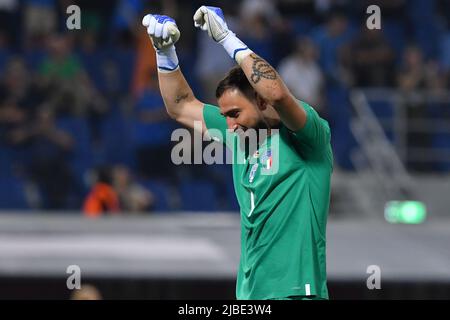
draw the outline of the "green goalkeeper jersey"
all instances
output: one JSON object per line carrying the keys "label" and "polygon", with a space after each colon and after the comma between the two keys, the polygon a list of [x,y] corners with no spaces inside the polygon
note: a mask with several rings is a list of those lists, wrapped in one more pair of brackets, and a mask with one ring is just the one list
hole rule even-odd
{"label": "green goalkeeper jersey", "polygon": [[241,220],[241,254],[237,279],[236,294],[237,299],[274,299],[292,296],[311,296],[328,299],[328,292],[326,282],[326,226],[330,196],[330,184],[333,162],[330,140],[330,130],[327,122],[308,104],[299,101],[299,107],[303,107],[307,114],[307,121],[303,128],[295,132],[291,131],[282,124],[251,152],[238,143],[238,135],[227,130],[226,119],[221,115],[218,107],[206,104],[203,111],[204,120],[210,136],[227,144],[233,153],[233,176],[235,192],[240,206]]}

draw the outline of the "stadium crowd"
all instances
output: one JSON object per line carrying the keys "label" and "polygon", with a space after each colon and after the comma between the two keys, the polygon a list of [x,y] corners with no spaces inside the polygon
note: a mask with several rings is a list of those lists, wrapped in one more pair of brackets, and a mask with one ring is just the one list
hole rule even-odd
{"label": "stadium crowd", "polygon": [[[77,211],[81,209],[89,216],[98,216],[101,212],[198,211],[237,210],[229,165],[173,165],[170,158],[172,146],[171,132],[179,126],[167,116],[158,88],[154,51],[140,22],[145,12],[165,13],[176,19],[182,35],[176,46],[182,69],[194,91],[204,101],[215,104],[215,85],[234,63],[221,48],[193,27],[192,15],[204,1],[82,0],[0,0],[0,209],[31,209]],[[223,8],[230,26],[249,47],[274,65],[294,94],[312,105],[330,122],[336,169],[353,170],[350,154],[356,143],[350,130],[352,111],[348,96],[349,89],[356,87],[383,87],[396,88],[406,94],[424,89],[437,94],[450,89],[450,2],[442,0],[372,0],[253,0],[231,1],[222,0],[207,2]],[[381,7],[381,30],[366,28],[366,7],[375,3]],[[81,30],[68,30],[66,8],[74,3],[81,8]],[[422,105],[411,108],[411,118],[427,112],[437,112],[436,117],[450,117],[450,103],[437,111]],[[430,144],[432,139],[423,135],[411,138],[415,143]],[[293,34],[297,40],[293,43],[289,40]]]}

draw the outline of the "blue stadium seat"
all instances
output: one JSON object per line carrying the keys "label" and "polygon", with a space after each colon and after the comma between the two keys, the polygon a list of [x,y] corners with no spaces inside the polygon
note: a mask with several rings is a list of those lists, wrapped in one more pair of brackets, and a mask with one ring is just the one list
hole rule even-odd
{"label": "blue stadium seat", "polygon": [[131,130],[130,121],[121,114],[117,112],[113,112],[104,119],[101,125],[101,139],[103,144],[105,160],[107,164],[124,164],[131,168],[135,168],[135,158],[134,156],[131,135]]}
{"label": "blue stadium seat", "polygon": [[239,212],[240,208],[237,199],[234,188],[232,169],[231,165],[219,164],[207,166],[208,171],[207,175],[211,180],[211,182],[215,183],[218,197],[221,201],[221,205],[219,209],[225,211],[230,211]]}
{"label": "blue stadium seat", "polygon": [[[450,121],[450,111],[448,110],[449,106],[447,103],[435,103],[431,102],[427,104],[425,109],[430,120],[445,121]],[[440,131],[432,134],[431,141],[431,145],[434,149],[450,152],[450,132]],[[446,172],[450,170],[450,160],[444,160],[436,162],[436,169]]]}
{"label": "blue stadium seat", "polygon": [[117,64],[120,76],[121,81],[120,86],[122,92],[128,92],[130,89],[131,82],[134,70],[135,64],[136,54],[135,50],[125,50],[118,48],[116,48],[112,57]]}
{"label": "blue stadium seat", "polygon": [[180,192],[182,204],[182,210],[187,211],[213,211],[217,210],[217,202],[215,186],[214,184],[208,181],[204,180],[190,180],[186,181],[183,181],[180,186]]}
{"label": "blue stadium seat", "polygon": [[385,19],[382,24],[382,29],[383,34],[390,46],[394,49],[395,53],[395,60],[396,64],[401,63],[403,51],[406,45],[406,33],[405,26],[399,21]]}
{"label": "blue stadium seat", "polygon": [[4,177],[0,178],[0,209],[18,209],[16,210],[25,209],[29,209],[25,193],[25,189],[24,182],[19,178],[12,176],[8,177]]}
{"label": "blue stadium seat", "polygon": [[227,193],[227,200],[228,200],[226,209],[225,210],[239,213],[240,211],[240,207],[238,202],[237,199],[234,187],[232,176],[228,179],[226,179]]}
{"label": "blue stadium seat", "polygon": [[[437,133],[433,135],[432,142],[432,147],[437,149],[438,150],[446,151],[446,152],[450,153],[450,133]],[[445,160],[443,159],[442,161],[438,161],[436,164],[436,168],[440,171],[446,172],[450,172],[450,160]]]}
{"label": "blue stadium seat", "polygon": [[440,62],[444,69],[449,70],[450,70],[450,32],[449,32],[444,35],[442,35],[440,42],[440,58]]}
{"label": "blue stadium seat", "polygon": [[298,36],[302,36],[310,32],[312,28],[314,25],[312,19],[306,16],[298,16],[291,19],[290,18],[290,22],[292,25],[294,33]]}
{"label": "blue stadium seat", "polygon": [[357,144],[350,129],[350,124],[352,116],[352,112],[350,103],[348,99],[348,93],[345,88],[335,85],[329,85],[326,90],[327,100],[331,102],[331,106],[328,110],[328,120],[331,131],[331,142],[335,161],[341,168],[351,170],[353,169],[353,164],[350,157],[352,151],[357,145]]}
{"label": "blue stadium seat", "polygon": [[92,150],[89,127],[86,119],[81,118],[69,117],[64,117],[56,120],[57,127],[71,134],[76,142],[71,160],[71,166],[74,173],[78,177],[83,175],[88,169],[92,167],[93,163]]}
{"label": "blue stadium seat", "polygon": [[372,110],[380,122],[382,123],[385,133],[390,141],[394,141],[394,136],[393,132],[394,124],[394,115],[395,109],[391,102],[384,100],[370,100],[369,104]]}
{"label": "blue stadium seat", "polygon": [[45,51],[43,50],[34,50],[32,51],[28,51],[24,53],[24,56],[26,64],[33,70],[38,70],[38,69],[40,65],[44,60],[47,55]]}
{"label": "blue stadium seat", "polygon": [[4,74],[5,70],[5,68],[11,56],[11,52],[8,50],[7,50],[0,48],[0,74]]}
{"label": "blue stadium seat", "polygon": [[11,149],[5,146],[0,146],[0,181],[3,177],[7,176],[11,176],[12,174],[12,168],[14,161],[13,153]]}
{"label": "blue stadium seat", "polygon": [[408,13],[411,20],[411,27],[413,28],[412,32],[417,43],[424,53],[424,55],[427,59],[432,58],[436,58],[438,53],[438,43],[441,29],[438,26],[436,17],[437,1],[414,0],[410,0],[407,7]]}
{"label": "blue stadium seat", "polygon": [[372,100],[368,102],[370,106],[375,115],[380,119],[393,119],[394,115],[394,107],[389,101],[385,100]]}
{"label": "blue stadium seat", "polygon": [[102,92],[102,85],[106,83],[104,77],[103,68],[104,64],[108,61],[106,52],[102,50],[98,50],[90,54],[88,54],[81,52],[77,53],[77,57],[78,57],[90,78],[94,83],[97,88]]}
{"label": "blue stadium seat", "polygon": [[153,209],[156,213],[171,211],[172,210],[171,205],[171,195],[172,191],[169,184],[164,181],[146,180],[148,181],[141,181],[140,183],[155,196],[155,203]]}

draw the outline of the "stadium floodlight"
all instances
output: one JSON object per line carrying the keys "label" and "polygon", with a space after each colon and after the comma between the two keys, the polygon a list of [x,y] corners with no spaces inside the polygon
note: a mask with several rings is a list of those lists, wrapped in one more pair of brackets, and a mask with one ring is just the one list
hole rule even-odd
{"label": "stadium floodlight", "polygon": [[418,201],[390,201],[386,203],[384,213],[386,221],[390,223],[418,224],[422,223],[425,221],[427,213],[425,203]]}

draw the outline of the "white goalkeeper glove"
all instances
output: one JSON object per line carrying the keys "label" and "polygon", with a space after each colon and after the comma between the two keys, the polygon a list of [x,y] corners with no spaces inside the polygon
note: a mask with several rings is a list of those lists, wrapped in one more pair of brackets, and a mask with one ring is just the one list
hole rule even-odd
{"label": "white goalkeeper glove", "polygon": [[193,19],[194,19],[194,26],[208,32],[208,35],[215,41],[221,44],[232,59],[234,59],[238,64],[248,55],[253,52],[240,40],[236,37],[235,33],[228,29],[222,10],[218,7],[202,6],[195,12]]}
{"label": "white goalkeeper glove", "polygon": [[163,15],[157,15],[147,14],[142,21],[143,26],[147,28],[147,32],[156,51],[157,59],[157,64],[159,72],[171,72],[179,68],[179,64],[174,45],[180,37],[180,32],[176,24],[175,20],[170,17]]}

